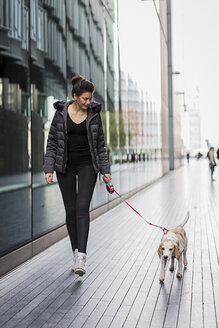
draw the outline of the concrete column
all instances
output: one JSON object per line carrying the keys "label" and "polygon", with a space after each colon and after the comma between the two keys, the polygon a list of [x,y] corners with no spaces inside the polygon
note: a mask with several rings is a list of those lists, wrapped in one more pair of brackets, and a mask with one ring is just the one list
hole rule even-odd
{"label": "concrete column", "polygon": [[168,68],[168,114],[169,120],[168,118],[169,128],[169,166],[170,170],[174,170],[174,127],[173,110],[173,106],[172,77],[172,40],[171,19],[171,0],[167,0],[167,38]]}

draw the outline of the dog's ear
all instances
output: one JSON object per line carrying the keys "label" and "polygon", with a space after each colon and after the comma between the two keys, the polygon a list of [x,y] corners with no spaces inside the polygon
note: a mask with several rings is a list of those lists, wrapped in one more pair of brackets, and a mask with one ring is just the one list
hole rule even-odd
{"label": "dog's ear", "polygon": [[178,260],[181,254],[181,252],[177,244],[174,244],[174,255],[177,260]]}
{"label": "dog's ear", "polygon": [[158,255],[160,259],[162,255],[162,244],[160,244],[157,252],[158,252]]}

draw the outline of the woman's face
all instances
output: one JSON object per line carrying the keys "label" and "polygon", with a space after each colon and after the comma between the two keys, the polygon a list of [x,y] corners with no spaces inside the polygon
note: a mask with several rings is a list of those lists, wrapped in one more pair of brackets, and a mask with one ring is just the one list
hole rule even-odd
{"label": "woman's face", "polygon": [[91,92],[86,92],[84,93],[83,93],[79,96],[78,96],[74,94],[74,98],[77,103],[78,104],[80,108],[84,110],[88,108],[88,107],[92,101],[93,93]]}

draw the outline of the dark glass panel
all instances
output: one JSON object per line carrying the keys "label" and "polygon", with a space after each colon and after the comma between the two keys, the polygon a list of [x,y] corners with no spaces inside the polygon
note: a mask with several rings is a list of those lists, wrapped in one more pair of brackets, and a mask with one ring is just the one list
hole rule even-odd
{"label": "dark glass panel", "polygon": [[43,7],[43,3],[32,0],[31,3],[31,88],[32,110],[32,147],[33,211],[33,237],[35,238],[65,223],[65,215],[61,195],[56,178],[56,173],[54,172],[53,185],[47,185],[45,179],[45,175],[43,171],[44,157],[46,150],[47,140],[50,127],[55,111],[53,104],[56,100],[66,100],[66,39],[66,14],[64,1],[53,1],[53,11],[47,5]]}
{"label": "dark glass panel", "polygon": [[0,253],[1,255],[14,249],[31,240],[31,151],[30,134],[29,68],[28,27],[28,7],[20,1],[14,1],[13,6],[11,1],[0,1],[0,8],[1,15],[0,22]]}

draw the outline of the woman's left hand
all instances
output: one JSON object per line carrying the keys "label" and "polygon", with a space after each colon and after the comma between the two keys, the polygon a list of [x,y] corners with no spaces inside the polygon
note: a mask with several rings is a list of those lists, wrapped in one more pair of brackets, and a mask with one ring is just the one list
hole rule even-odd
{"label": "woman's left hand", "polygon": [[111,178],[110,174],[104,174],[103,179],[103,180],[106,184],[110,182],[112,178]]}

